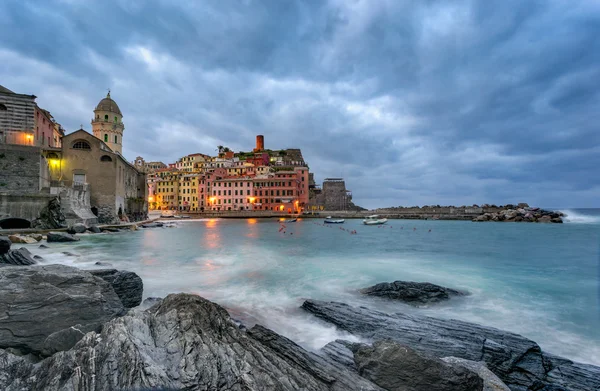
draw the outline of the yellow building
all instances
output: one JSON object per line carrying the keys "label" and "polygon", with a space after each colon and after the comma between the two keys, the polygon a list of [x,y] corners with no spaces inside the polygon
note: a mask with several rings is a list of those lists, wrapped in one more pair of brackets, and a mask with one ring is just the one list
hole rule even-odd
{"label": "yellow building", "polygon": [[179,208],[177,209],[184,211],[198,211],[198,185],[201,174],[184,174],[179,177],[179,192],[178,196]]}
{"label": "yellow building", "polygon": [[156,183],[155,204],[156,202],[157,209],[168,210],[177,210],[179,206],[178,198],[179,194],[179,176],[174,173],[168,173],[171,175],[163,175]]}

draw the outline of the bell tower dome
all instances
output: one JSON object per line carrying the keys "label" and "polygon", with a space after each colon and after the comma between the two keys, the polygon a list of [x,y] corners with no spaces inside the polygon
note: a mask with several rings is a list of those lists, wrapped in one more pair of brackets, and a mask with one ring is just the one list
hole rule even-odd
{"label": "bell tower dome", "polygon": [[110,92],[109,90],[107,96],[99,102],[94,111],[94,117],[91,122],[94,136],[105,142],[113,151],[122,154],[122,140],[124,128],[124,125],[122,121],[122,114],[116,102],[110,97]]}

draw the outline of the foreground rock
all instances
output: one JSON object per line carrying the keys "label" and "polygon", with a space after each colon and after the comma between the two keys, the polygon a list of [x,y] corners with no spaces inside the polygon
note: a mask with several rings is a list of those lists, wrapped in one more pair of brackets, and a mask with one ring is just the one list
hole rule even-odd
{"label": "foreground rock", "polygon": [[483,380],[483,391],[511,391],[495,374],[488,369],[484,362],[477,362],[454,357],[446,357],[441,360],[447,363],[458,365],[477,373],[479,377]]}
{"label": "foreground rock", "polygon": [[95,233],[100,233],[102,232],[100,228],[98,226],[94,225],[91,226],[86,229],[90,232]]}
{"label": "foreground rock", "polygon": [[462,296],[466,294],[460,291],[425,282],[426,283],[399,281],[395,281],[391,283],[380,283],[370,287],[359,290],[361,293],[372,296],[383,297],[402,301],[412,305],[423,305],[440,302],[440,301],[447,300],[452,296]]}
{"label": "foreground rock", "polygon": [[0,254],[0,264],[5,264],[19,266],[33,265],[37,263],[34,257],[28,249],[24,248],[22,248],[15,250],[10,250],[4,254]]}
{"label": "foreground rock", "polygon": [[111,285],[123,304],[124,307],[129,308],[135,307],[141,304],[143,292],[143,281],[136,273],[128,271],[121,271],[114,269],[102,269],[100,270],[90,270],[89,272],[93,275],[101,278]]}
{"label": "foreground rock", "polygon": [[52,242],[73,242],[78,241],[81,239],[71,234],[62,232],[49,232],[47,235],[47,240],[49,243]]}
{"label": "foreground rock", "polygon": [[489,369],[514,391],[525,391],[531,386],[538,384],[560,385],[567,390],[596,391],[600,388],[600,367],[577,363],[543,353],[535,342],[516,334],[461,321],[440,319],[399,313],[391,315],[361,307],[357,308],[342,303],[307,300],[301,305],[305,310],[345,331],[370,340],[392,339],[416,350],[439,358],[452,356],[473,361],[484,361]]}
{"label": "foreground rock", "polygon": [[[0,268],[0,329],[0,348],[13,348],[25,353],[47,355],[61,349],[70,348],[87,331],[99,329],[102,324],[124,312],[124,307],[111,286],[101,278],[95,277],[89,273],[72,267],[61,265],[28,267],[8,267]],[[72,341],[70,346],[65,346],[65,339]],[[78,325],[77,330],[71,328]]]}
{"label": "foreground rock", "polygon": [[481,391],[483,387],[483,381],[477,374],[461,366],[451,364],[391,341],[379,341],[370,346],[361,346],[354,355],[359,374],[385,389],[393,391]]}
{"label": "foreground rock", "polygon": [[165,225],[161,222],[150,222],[152,223],[148,223],[140,225],[140,227],[145,228],[155,228],[162,227]]}
{"label": "foreground rock", "polygon": [[263,328],[257,328],[253,333],[240,330],[223,308],[198,296],[180,294],[170,295],[156,305],[144,311],[134,310],[105,324],[100,334],[88,333],[69,351],[59,352],[35,365],[22,358],[0,349],[0,389],[9,391],[24,390],[134,390],[147,389],[226,390],[235,391],[258,390],[305,390],[309,391],[332,390],[381,390],[380,388],[347,369],[326,363],[323,359],[304,350],[290,341]]}

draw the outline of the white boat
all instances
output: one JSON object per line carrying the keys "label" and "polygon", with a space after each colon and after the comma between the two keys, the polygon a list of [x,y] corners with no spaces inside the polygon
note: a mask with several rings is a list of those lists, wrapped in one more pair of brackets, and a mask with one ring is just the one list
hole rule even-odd
{"label": "white boat", "polygon": [[368,216],[363,220],[363,224],[368,225],[380,225],[384,224],[388,221],[387,218],[380,218],[380,216],[376,215],[370,215],[372,216]]}
{"label": "white boat", "polygon": [[288,219],[284,220],[284,222],[289,223],[298,221],[297,220],[297,218],[290,218],[292,219]]}
{"label": "white boat", "polygon": [[341,224],[345,222],[345,220],[343,219],[335,219],[330,216],[327,216],[325,220],[324,219],[324,223],[329,224]]}

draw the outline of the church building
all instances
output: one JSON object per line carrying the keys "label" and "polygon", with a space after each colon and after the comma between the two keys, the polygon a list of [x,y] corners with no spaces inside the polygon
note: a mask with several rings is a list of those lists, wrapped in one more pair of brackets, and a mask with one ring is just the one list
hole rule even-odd
{"label": "church building", "polygon": [[117,104],[111,97],[110,92],[99,102],[94,111],[94,116],[91,123],[93,134],[88,133],[83,128],[66,135],[62,139],[61,157],[57,169],[52,172],[54,179],[62,182],[67,186],[79,187],[88,191],[90,195],[90,202],[92,211],[98,218],[98,223],[117,223],[121,221],[141,220],[147,216],[147,195],[146,174],[127,161],[122,155],[124,125],[122,121],[123,116]]}

